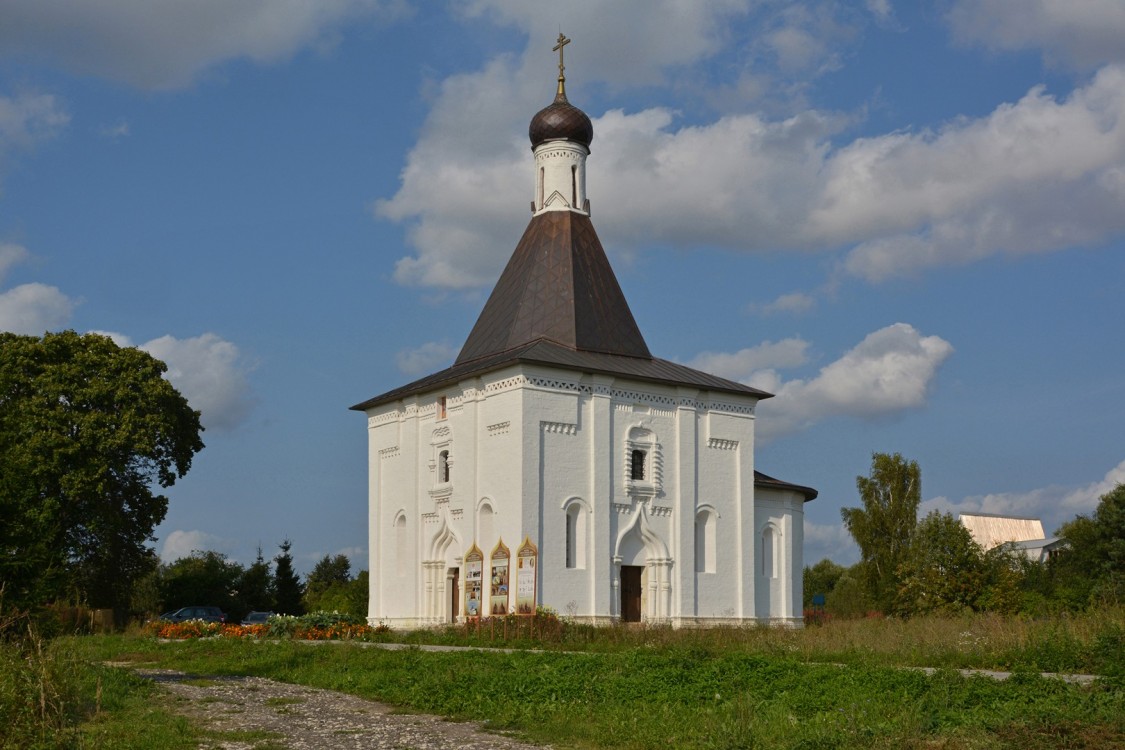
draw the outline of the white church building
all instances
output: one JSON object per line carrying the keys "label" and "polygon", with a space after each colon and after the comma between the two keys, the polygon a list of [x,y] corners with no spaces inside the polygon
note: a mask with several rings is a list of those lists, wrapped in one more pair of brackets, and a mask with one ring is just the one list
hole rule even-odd
{"label": "white church building", "polygon": [[815,490],[758,473],[754,457],[756,406],[768,393],[651,355],[591,223],[585,172],[594,130],[587,115],[567,101],[561,51],[568,40],[561,36],[556,100],[533,117],[529,130],[533,160],[532,218],[453,366],[351,407],[368,415],[370,622],[414,628],[481,617],[532,613],[541,605],[586,623],[643,622],[688,626],[761,622],[799,624],[802,618],[803,504],[817,496]]}

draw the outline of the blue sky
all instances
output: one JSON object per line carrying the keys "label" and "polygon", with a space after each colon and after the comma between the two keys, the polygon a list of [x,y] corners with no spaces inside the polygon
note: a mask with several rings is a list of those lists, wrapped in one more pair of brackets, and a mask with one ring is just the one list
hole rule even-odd
{"label": "blue sky", "polygon": [[759,409],[759,469],[821,490],[806,508],[806,559],[851,563],[859,554],[839,524],[839,507],[858,504],[854,477],[867,473],[872,452],[900,452],[922,465],[924,508],[1040,516],[1049,530],[1095,504],[1125,473],[1125,9],[1120,0],[944,0],[930,3],[620,0],[545,4],[498,0],[443,4],[388,0],[198,0],[6,0],[0,7],[0,329],[28,334],[67,328],[105,332],[167,360],[170,378],[203,414],[206,448],[176,487],[156,547],[167,560],[206,547],[245,562],[289,537],[302,570],[325,554],[348,553],[355,569],[366,567],[366,425],[348,406],[450,364],[527,222],[533,178],[526,123],[554,94],[556,34],[567,33],[568,94],[595,122],[587,179],[594,221],[652,352],[777,393]]}

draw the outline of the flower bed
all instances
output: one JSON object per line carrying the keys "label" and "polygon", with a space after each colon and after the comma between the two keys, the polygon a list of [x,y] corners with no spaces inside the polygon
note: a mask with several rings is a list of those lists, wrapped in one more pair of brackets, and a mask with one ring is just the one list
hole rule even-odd
{"label": "flower bed", "polygon": [[336,613],[317,612],[299,617],[285,616],[273,616],[265,624],[247,625],[218,623],[192,620],[175,623],[154,620],[146,625],[146,632],[158,638],[178,640],[209,637],[240,638],[291,638],[301,640],[372,640],[375,636],[390,631],[386,625],[370,626],[361,620]]}

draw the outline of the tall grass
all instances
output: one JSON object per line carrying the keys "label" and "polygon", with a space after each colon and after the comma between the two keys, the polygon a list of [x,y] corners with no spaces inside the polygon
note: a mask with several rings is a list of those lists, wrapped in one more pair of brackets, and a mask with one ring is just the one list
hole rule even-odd
{"label": "tall grass", "polygon": [[432,630],[380,633],[373,640],[426,644],[510,647],[609,652],[639,648],[697,648],[711,653],[728,652],[760,654],[800,661],[921,667],[1082,672],[1109,675],[1122,674],[1125,663],[1125,606],[1097,611],[1047,618],[974,614],[947,617],[931,616],[906,619],[876,618],[832,621],[799,629],[760,627],[733,627],[706,629],[673,629],[669,627],[595,627],[564,621],[555,625],[543,621],[537,629],[505,627],[503,621],[474,623]]}
{"label": "tall grass", "polygon": [[870,665],[808,664],[739,649],[724,650],[683,643],[662,647],[642,646],[594,653],[465,651],[455,652],[367,649],[351,644],[315,649],[294,641],[262,642],[233,639],[163,643],[148,639],[92,638],[75,645],[103,658],[111,653],[199,674],[250,674],[356,694],[424,712],[487,722],[488,726],[561,747],[642,749],[647,748],[948,748],[1005,747],[1034,750],[1057,747],[1064,736],[1069,747],[1111,747],[1125,745],[1125,691],[1111,681],[1084,688],[1024,672],[1005,682],[942,671],[930,677],[917,671]]}
{"label": "tall grass", "polygon": [[0,748],[47,748],[76,746],[68,738],[78,691],[71,665],[60,660],[39,635],[31,619],[22,613],[0,613]]}
{"label": "tall grass", "polygon": [[22,613],[0,613],[0,750],[112,750],[118,748],[150,748],[154,750],[182,750],[195,747],[195,732],[185,720],[166,711],[155,699],[155,685],[126,671],[110,668],[73,653],[73,639],[48,639],[43,637],[32,618]]}

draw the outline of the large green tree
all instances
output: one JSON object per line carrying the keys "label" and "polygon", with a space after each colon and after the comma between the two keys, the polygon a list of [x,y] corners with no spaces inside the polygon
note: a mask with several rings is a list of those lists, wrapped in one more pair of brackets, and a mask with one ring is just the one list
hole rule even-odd
{"label": "large green tree", "polygon": [[916,461],[908,461],[899,454],[873,453],[869,477],[858,476],[856,482],[863,508],[841,508],[843,522],[861,550],[861,578],[874,602],[886,613],[891,610],[897,590],[897,569],[905,559],[917,521],[917,514],[921,496],[920,469]]}
{"label": "large green tree", "polygon": [[1125,596],[1125,484],[1117,484],[1115,488],[1101,497],[1092,516],[1081,515],[1061,527],[1056,534],[1068,541],[1068,546],[1054,562],[1058,594],[1068,605],[1078,608],[1096,601],[1120,602]]}
{"label": "large green tree", "polygon": [[303,597],[303,587],[300,580],[293,567],[293,559],[291,553],[291,541],[287,539],[280,544],[281,554],[275,557],[274,593],[276,606],[276,610],[279,614],[294,615],[304,614]]}
{"label": "large green tree", "polygon": [[274,582],[270,567],[270,563],[264,559],[262,550],[259,545],[255,562],[246,568],[238,585],[239,595],[248,611],[272,611],[275,605]]}
{"label": "large green tree", "polygon": [[228,617],[229,621],[238,621],[248,611],[239,598],[237,586],[245,571],[241,565],[228,559],[224,554],[212,551],[197,551],[162,567],[161,590],[164,609],[174,610],[187,606],[218,606]]}
{"label": "large green tree", "polygon": [[73,595],[93,606],[118,607],[127,605],[133,580],[152,568],[151,551],[145,546],[167,509],[167,498],[154,492],[154,485],[167,488],[188,471],[194,454],[203,448],[199,415],[164,377],[165,364],[139,349],[118,347],[109,337],[68,331],[39,337],[0,333],[0,519],[0,575],[8,601],[28,606]]}
{"label": "large green tree", "polygon": [[989,576],[984,552],[963,524],[949,513],[933,511],[918,523],[903,561],[897,571],[899,579],[895,608],[900,614],[909,615],[942,612],[954,613],[981,608],[979,601],[987,588]]}
{"label": "large green tree", "polygon": [[351,580],[350,560],[344,555],[339,554],[335,556],[326,555],[316,564],[305,580],[304,595],[304,604],[306,611],[329,610],[340,610],[339,601]]}

